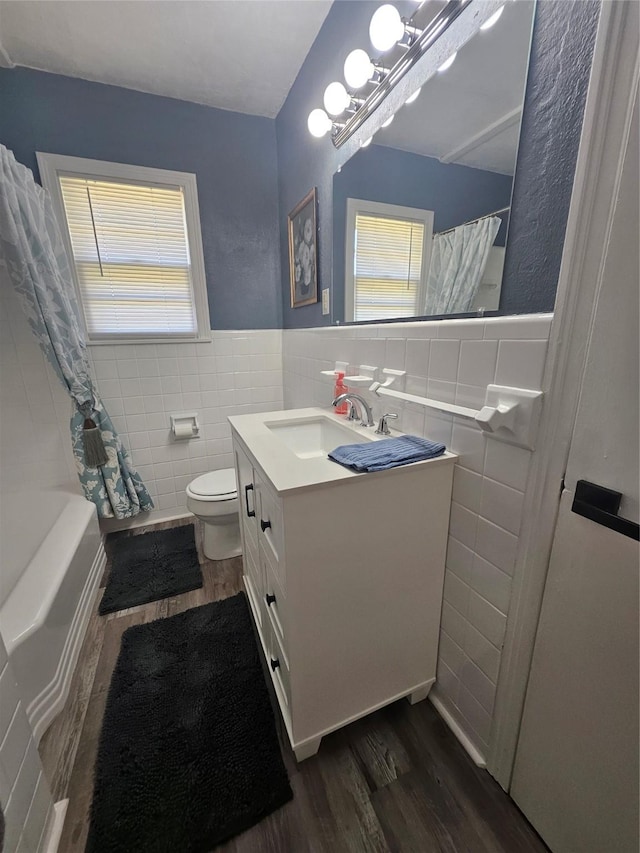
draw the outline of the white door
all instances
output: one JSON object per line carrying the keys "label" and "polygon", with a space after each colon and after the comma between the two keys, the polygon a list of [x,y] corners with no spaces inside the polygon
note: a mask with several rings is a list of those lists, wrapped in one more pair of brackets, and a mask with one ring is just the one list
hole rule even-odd
{"label": "white door", "polygon": [[[638,597],[639,553],[636,539],[639,510],[639,432],[638,319],[639,313],[638,112],[636,87],[636,104],[588,347],[588,353],[536,641],[510,793],[554,853],[638,853]],[[587,508],[596,521],[572,511],[578,483],[581,479],[623,493],[618,515],[637,524],[623,525]],[[620,532],[599,522],[611,522]]]}

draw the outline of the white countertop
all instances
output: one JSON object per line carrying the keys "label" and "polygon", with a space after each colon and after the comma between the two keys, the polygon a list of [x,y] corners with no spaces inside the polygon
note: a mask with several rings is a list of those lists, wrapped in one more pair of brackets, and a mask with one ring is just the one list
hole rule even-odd
{"label": "white countertop", "polygon": [[[454,464],[457,456],[447,451],[440,457],[393,468],[378,472],[356,473],[324,456],[301,458],[278,436],[277,430],[271,430],[267,424],[295,423],[311,418],[326,418],[353,432],[353,443],[369,440],[379,440],[386,437],[375,435],[375,427],[352,426],[343,415],[337,415],[334,409],[309,408],[233,416],[228,418],[234,432],[262,469],[277,492],[281,493],[310,488],[315,486],[366,477],[397,476],[410,469],[424,468],[425,472],[431,466]],[[397,437],[404,433],[393,431],[391,437]]]}

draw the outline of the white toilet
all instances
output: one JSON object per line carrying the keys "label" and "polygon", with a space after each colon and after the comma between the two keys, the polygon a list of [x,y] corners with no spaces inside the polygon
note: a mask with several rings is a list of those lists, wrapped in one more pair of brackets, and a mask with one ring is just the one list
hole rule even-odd
{"label": "white toilet", "polygon": [[239,524],[239,508],[235,470],[230,468],[210,472],[194,479],[186,488],[187,507],[204,525],[204,536],[203,549],[206,557],[213,560],[220,560],[234,557],[242,554]]}

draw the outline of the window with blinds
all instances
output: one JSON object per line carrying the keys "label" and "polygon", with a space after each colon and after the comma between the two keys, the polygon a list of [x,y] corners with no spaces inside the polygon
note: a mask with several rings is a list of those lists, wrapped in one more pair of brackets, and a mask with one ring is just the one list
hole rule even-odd
{"label": "window with blinds", "polygon": [[196,337],[198,331],[195,307],[188,235],[185,215],[184,190],[180,187],[96,179],[84,176],[59,174],[59,181],[89,339],[120,338]]}
{"label": "window with blinds", "polygon": [[422,289],[423,271],[423,252],[425,233],[425,222],[357,212],[355,218],[354,251],[353,255],[354,269],[354,320],[358,321],[415,316],[418,312],[418,300]]}

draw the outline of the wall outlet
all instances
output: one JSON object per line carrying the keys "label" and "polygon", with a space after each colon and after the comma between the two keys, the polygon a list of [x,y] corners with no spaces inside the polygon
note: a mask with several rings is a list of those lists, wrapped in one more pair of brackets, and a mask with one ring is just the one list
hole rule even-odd
{"label": "wall outlet", "polygon": [[324,288],[326,289],[322,289],[322,314],[327,316],[330,312],[330,293],[329,288]]}

